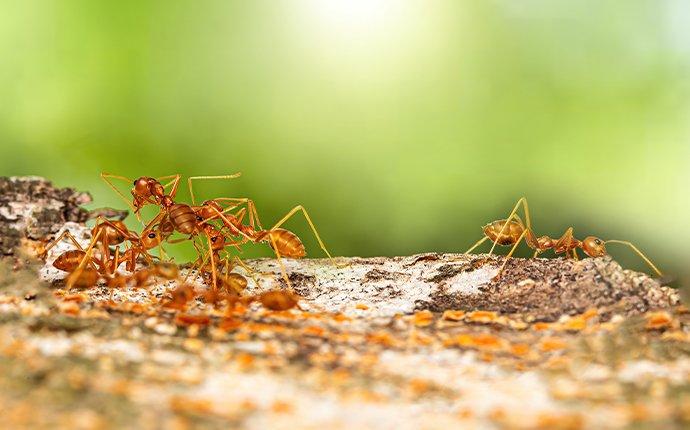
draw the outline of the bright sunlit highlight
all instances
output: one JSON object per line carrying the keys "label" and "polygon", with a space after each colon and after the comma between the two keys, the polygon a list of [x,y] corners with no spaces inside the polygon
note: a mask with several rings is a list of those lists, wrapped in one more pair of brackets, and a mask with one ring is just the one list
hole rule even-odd
{"label": "bright sunlit highlight", "polygon": [[308,3],[313,12],[314,17],[335,30],[349,31],[356,32],[374,30],[379,26],[383,24],[399,9],[402,3],[391,0],[315,0]]}

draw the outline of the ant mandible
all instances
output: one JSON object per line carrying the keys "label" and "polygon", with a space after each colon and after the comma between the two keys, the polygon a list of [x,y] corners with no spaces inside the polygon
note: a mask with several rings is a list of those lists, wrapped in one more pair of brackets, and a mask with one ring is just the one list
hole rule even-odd
{"label": "ant mandible", "polygon": [[[533,258],[537,257],[540,253],[552,248],[555,253],[578,258],[577,249],[581,249],[588,257],[600,257],[608,254],[605,244],[610,243],[617,243],[627,245],[635,252],[661,277],[662,273],[635,245],[628,241],[616,240],[603,240],[594,236],[588,236],[583,240],[576,239],[573,234],[573,228],[569,227],[560,238],[552,238],[546,235],[537,237],[532,230],[527,199],[523,197],[518,200],[508,218],[494,221],[482,227],[485,236],[464,253],[468,254],[488,239],[494,242],[489,254],[493,254],[496,245],[506,246],[513,245],[505,260],[496,276],[498,278],[519,244],[523,239],[530,248],[535,250]],[[516,213],[522,204],[526,225]]]}

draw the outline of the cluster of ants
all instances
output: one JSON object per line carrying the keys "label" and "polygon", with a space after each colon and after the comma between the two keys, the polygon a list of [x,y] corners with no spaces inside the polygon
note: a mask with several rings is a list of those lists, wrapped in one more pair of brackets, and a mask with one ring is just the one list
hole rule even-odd
{"label": "cluster of ants", "polygon": [[[240,174],[217,176],[200,176],[187,178],[192,205],[175,200],[181,176],[173,175],[159,178],[141,177],[133,181],[125,177],[103,173],[101,177],[129,206],[143,226],[141,234],[127,228],[122,219],[116,220],[99,215],[93,228],[90,243],[84,248],[67,229],[44,249],[44,256],[57,244],[67,239],[76,247],[58,255],[52,264],[55,268],[69,273],[66,279],[66,288],[90,288],[103,281],[111,288],[111,300],[114,289],[126,287],[147,287],[153,279],[179,280],[179,269],[176,264],[165,261],[164,243],[191,242],[199,255],[181,284],[171,293],[170,304],[178,306],[196,297],[194,289],[185,281],[194,270],[209,287],[204,296],[207,302],[216,303],[224,299],[237,300],[247,285],[247,279],[242,275],[232,271],[236,264],[253,273],[237,256],[231,257],[227,250],[231,247],[239,249],[247,243],[267,243],[275,254],[281,269],[282,276],[290,288],[290,282],[281,258],[303,258],[306,254],[305,247],[297,234],[280,227],[296,213],[302,212],[323,251],[334,264],[333,258],[326,248],[305,208],[298,204],[268,230],[262,227],[254,202],[247,198],[215,198],[196,205],[192,181],[200,179],[224,179],[237,178]],[[242,302],[261,301],[266,307],[282,310],[296,305],[297,297],[290,289],[286,291],[275,291],[242,298]],[[133,184],[130,201],[111,181],[114,177]],[[141,219],[140,210],[147,205],[157,206],[159,212],[145,225]],[[152,255],[151,250],[158,248],[158,255]],[[119,270],[123,264],[127,274]]]}
{"label": "cluster of ants", "polygon": [[[318,233],[307,211],[300,205],[296,206],[268,230],[262,227],[254,202],[250,199],[225,197],[212,199],[196,205],[192,181],[202,179],[236,179],[240,174],[217,176],[199,176],[187,178],[192,205],[175,201],[181,175],[172,175],[159,178],[141,177],[133,181],[125,177],[102,173],[101,177],[128,205],[141,222],[140,211],[144,206],[155,205],[159,213],[143,226],[141,234],[128,229],[122,220],[113,220],[98,215],[89,245],[84,249],[67,229],[45,249],[45,253],[62,240],[69,239],[76,248],[60,254],[52,264],[56,268],[69,273],[66,279],[67,289],[75,286],[85,288],[91,287],[104,280],[111,290],[124,287],[146,287],[153,278],[179,279],[178,265],[165,261],[164,243],[191,241],[199,255],[186,276],[195,271],[209,287],[205,295],[206,301],[214,304],[224,299],[237,301],[248,284],[246,277],[232,271],[236,265],[240,265],[251,274],[251,270],[236,256],[231,257],[227,251],[230,247],[239,249],[247,243],[267,243],[275,254],[288,290],[271,292],[242,298],[245,302],[260,300],[266,307],[281,309],[295,306],[297,297],[291,290],[291,285],[281,258],[303,258],[306,254],[305,247],[297,234],[280,227],[296,213],[302,212],[320,246],[333,264],[337,266]],[[534,257],[548,250],[576,259],[578,249],[590,257],[607,256],[606,243],[620,243],[629,246],[661,277],[661,271],[631,242],[616,240],[605,241],[592,235],[582,240],[574,238],[572,226],[559,238],[536,236],[532,229],[526,198],[521,198],[507,218],[483,226],[484,237],[465,253],[470,252],[487,240],[493,240],[492,253],[497,245],[512,247],[498,273],[500,275],[519,244],[524,240],[529,247],[535,250]],[[185,279],[171,294],[170,304],[183,304],[195,297],[194,291]],[[111,178],[133,183],[130,200],[112,183]],[[522,206],[526,224],[516,212]],[[123,274],[119,269],[123,263],[128,274]],[[150,253],[155,247],[159,250],[157,257]]]}

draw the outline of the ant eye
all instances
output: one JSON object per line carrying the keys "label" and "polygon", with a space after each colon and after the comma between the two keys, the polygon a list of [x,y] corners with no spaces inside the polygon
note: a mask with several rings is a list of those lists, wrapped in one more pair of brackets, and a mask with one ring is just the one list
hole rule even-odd
{"label": "ant eye", "polygon": [[601,245],[601,243],[602,243],[600,239],[595,239],[595,244],[597,245]]}
{"label": "ant eye", "polygon": [[147,236],[152,239],[156,237],[156,234],[154,232],[150,232]]}
{"label": "ant eye", "polygon": [[216,242],[217,238],[218,237],[212,237],[211,240],[212,242]]}
{"label": "ant eye", "polygon": [[204,219],[200,216],[195,217],[197,218],[197,221],[201,221]]}
{"label": "ant eye", "polygon": [[133,185],[136,186],[137,184],[137,180],[134,180]]}

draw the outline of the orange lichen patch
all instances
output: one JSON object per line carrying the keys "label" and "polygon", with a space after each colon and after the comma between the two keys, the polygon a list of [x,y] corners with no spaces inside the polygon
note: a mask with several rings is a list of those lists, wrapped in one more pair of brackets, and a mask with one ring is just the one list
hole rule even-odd
{"label": "orange lichen patch", "polygon": [[205,326],[209,324],[211,320],[209,316],[201,314],[197,315],[188,314],[182,313],[184,314],[178,314],[175,319],[175,323],[178,325],[190,325],[195,324],[201,326]]}
{"label": "orange lichen patch", "polygon": [[267,342],[263,344],[263,350],[264,354],[269,355],[277,355],[281,351],[275,343]]}
{"label": "orange lichen patch", "polygon": [[261,314],[269,317],[285,319],[289,320],[293,320],[297,319],[297,315],[291,310],[282,310],[276,311],[268,310]]}
{"label": "orange lichen patch", "polygon": [[237,329],[238,328],[242,325],[242,321],[233,318],[227,317],[226,317],[218,324],[218,328],[219,328],[226,331],[232,331]]}
{"label": "orange lichen patch", "polygon": [[363,367],[371,367],[375,365],[379,362],[379,358],[377,355],[373,354],[364,354],[360,356],[360,365]]}
{"label": "orange lichen patch", "polygon": [[434,319],[433,313],[427,310],[423,310],[425,311],[416,312],[413,316],[412,320],[413,324],[419,327],[424,327],[428,326],[432,324]]}
{"label": "orange lichen patch", "polygon": [[325,331],[322,327],[314,326],[306,326],[302,331],[302,333],[306,336],[323,337],[326,333],[326,329]]}
{"label": "orange lichen patch", "polygon": [[570,364],[570,359],[564,356],[552,356],[544,365],[544,367],[553,370],[562,370],[567,369]]}
{"label": "orange lichen patch", "polygon": [[389,333],[381,331],[367,335],[366,340],[371,343],[380,345],[388,347],[394,347],[399,343]]}
{"label": "orange lichen patch", "polygon": [[332,320],[338,322],[348,322],[352,320],[352,319],[340,313],[337,313],[332,315]]}
{"label": "orange lichen patch", "polygon": [[191,352],[198,352],[202,350],[204,346],[204,342],[196,338],[188,338],[183,341],[183,348]]}
{"label": "orange lichen patch", "polygon": [[239,316],[244,315],[247,311],[247,307],[241,303],[237,302],[227,308],[227,316]]}
{"label": "orange lichen patch", "polygon": [[359,303],[355,305],[355,308],[361,310],[368,310],[369,308],[369,306],[365,304]]}
{"label": "orange lichen patch", "polygon": [[442,318],[443,320],[452,321],[462,321],[466,315],[465,311],[459,310],[447,310],[443,312]]}
{"label": "orange lichen patch", "polygon": [[474,412],[472,409],[468,408],[462,408],[458,410],[457,415],[461,420],[466,420],[470,419],[474,417]]}
{"label": "orange lichen patch", "polygon": [[657,312],[651,312],[645,315],[646,323],[646,328],[650,330],[670,328],[674,320],[668,312],[664,311],[659,311]]}
{"label": "orange lichen patch", "polygon": [[336,386],[344,384],[352,379],[352,373],[346,369],[341,368],[333,370],[330,374],[330,379]]}
{"label": "orange lichen patch", "polygon": [[552,324],[544,322],[537,322],[532,325],[532,329],[536,331],[543,331],[548,330],[552,328]]}
{"label": "orange lichen patch", "polygon": [[587,320],[581,316],[577,316],[568,319],[560,324],[560,329],[567,331],[580,331],[586,328],[587,324]]}
{"label": "orange lichen patch", "polygon": [[210,401],[202,399],[193,399],[188,397],[175,395],[171,397],[169,403],[171,409],[177,413],[201,415],[212,413],[212,404]]}
{"label": "orange lichen patch", "polygon": [[523,356],[527,355],[530,351],[530,347],[528,344],[522,343],[515,343],[510,346],[510,353],[516,356]]}
{"label": "orange lichen patch", "polygon": [[467,313],[465,320],[469,322],[477,323],[481,323],[485,324],[497,322],[498,316],[496,312],[490,311],[484,311],[478,310],[480,311],[474,311]]}
{"label": "orange lichen patch", "polygon": [[101,309],[91,309],[84,312],[83,316],[86,318],[102,319],[105,320],[110,319],[110,314],[107,312]]}
{"label": "orange lichen patch", "polygon": [[253,365],[255,361],[255,357],[250,354],[246,353],[239,353],[235,356],[235,360],[239,367],[245,370],[249,368]]}
{"label": "orange lichen patch", "polygon": [[131,394],[132,390],[132,382],[129,380],[120,378],[120,379],[111,380],[103,387],[103,391],[112,394],[122,396],[126,396]]}
{"label": "orange lichen patch", "polygon": [[412,345],[425,346],[431,345],[433,342],[433,337],[425,334],[415,330],[411,331],[408,340]]}
{"label": "orange lichen patch", "polygon": [[482,333],[478,334],[461,334],[443,341],[445,346],[456,346],[495,350],[503,347],[503,340],[489,333]]}
{"label": "orange lichen patch", "polygon": [[493,349],[501,347],[502,340],[495,336],[487,333],[484,333],[473,336],[474,345],[480,347]]}
{"label": "orange lichen patch", "polygon": [[260,323],[248,322],[244,324],[248,331],[258,333],[279,333],[283,334],[288,333],[292,329],[283,325],[278,324],[266,323]]}
{"label": "orange lichen patch", "polygon": [[331,352],[324,352],[322,353],[313,353],[309,355],[309,359],[310,363],[317,365],[329,365],[335,363],[339,357],[335,353]]}
{"label": "orange lichen patch", "polygon": [[140,303],[136,303],[128,302],[123,305],[125,311],[137,314],[143,314],[147,312],[148,311],[147,307]]}
{"label": "orange lichen patch", "polygon": [[567,348],[567,343],[563,339],[555,337],[544,337],[539,344],[540,349],[544,352],[548,352],[562,350]]}
{"label": "orange lichen patch", "polygon": [[277,400],[272,403],[271,407],[271,411],[275,413],[285,414],[293,412],[294,408],[294,406],[290,403],[286,401],[282,400]]}
{"label": "orange lichen patch", "polygon": [[586,320],[589,320],[595,317],[597,317],[599,312],[597,308],[590,308],[580,316]]}
{"label": "orange lichen patch", "polygon": [[76,293],[74,294],[66,294],[62,296],[62,300],[66,302],[69,302],[82,303],[86,302],[89,298],[86,294],[82,293]]}
{"label": "orange lichen patch", "polygon": [[509,327],[518,330],[524,330],[528,328],[529,328],[529,324],[526,322],[521,320],[515,319],[509,319],[508,318],[507,323]]}
{"label": "orange lichen patch", "polygon": [[237,341],[247,341],[251,339],[251,337],[249,333],[247,332],[239,332],[235,334],[234,339]]}
{"label": "orange lichen patch", "polygon": [[514,369],[519,372],[523,372],[523,371],[527,370],[527,365],[523,362],[519,362],[519,361],[514,363]]}
{"label": "orange lichen patch", "polygon": [[566,413],[562,414],[554,413],[540,413],[537,418],[537,429],[578,430],[584,428],[584,420],[581,414],[575,413]]}
{"label": "orange lichen patch", "polygon": [[58,308],[61,313],[73,316],[79,315],[80,311],[79,305],[77,303],[73,302],[62,302],[58,303]]}
{"label": "orange lichen patch", "polygon": [[479,355],[479,359],[484,362],[489,363],[493,362],[495,357],[494,356],[492,353],[484,351]]}
{"label": "orange lichen patch", "polygon": [[418,397],[424,395],[428,393],[432,390],[434,384],[430,381],[419,378],[414,378],[409,381],[408,385],[408,389],[411,395]]}

